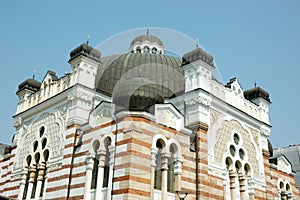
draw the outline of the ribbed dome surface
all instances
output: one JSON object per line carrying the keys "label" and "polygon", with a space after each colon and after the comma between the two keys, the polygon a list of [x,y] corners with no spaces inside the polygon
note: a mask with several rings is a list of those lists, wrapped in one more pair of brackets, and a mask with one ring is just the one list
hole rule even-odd
{"label": "ribbed dome surface", "polygon": [[[130,96],[130,107],[143,107],[139,104],[144,103],[146,107],[155,102],[162,102],[162,98],[170,98],[181,94],[184,90],[184,80],[183,71],[181,67],[181,59],[169,56],[157,54],[128,53],[117,56],[111,56],[101,59],[102,64],[98,69],[96,80],[96,87],[97,91],[104,93],[112,97],[119,102],[120,98],[127,101]],[[144,99],[144,101],[140,100]]]}
{"label": "ribbed dome surface", "polygon": [[40,89],[41,85],[42,84],[34,79],[31,78],[26,80],[25,81],[20,84],[19,84],[17,93],[22,90],[26,89],[30,90],[34,92],[36,92]]}
{"label": "ribbed dome surface", "polygon": [[125,81],[118,87],[116,87],[113,93],[113,101],[117,106],[116,110],[128,109],[133,110],[144,110],[148,111],[151,107],[152,105],[165,102],[164,101],[164,97],[162,96],[162,92],[158,85],[154,83],[149,83],[145,80],[141,78],[133,78],[133,79]]}
{"label": "ribbed dome surface", "polygon": [[131,43],[130,45],[134,45],[136,42],[140,42],[149,41],[151,43],[156,43],[161,46],[163,46],[163,44],[161,40],[155,36],[151,35],[143,35],[136,37]]}

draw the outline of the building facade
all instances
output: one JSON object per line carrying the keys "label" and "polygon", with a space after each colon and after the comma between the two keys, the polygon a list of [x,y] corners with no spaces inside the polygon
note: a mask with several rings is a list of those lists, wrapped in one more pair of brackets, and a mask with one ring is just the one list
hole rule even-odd
{"label": "building facade", "polygon": [[186,199],[299,199],[299,191],[294,182],[294,173],[288,160],[280,160],[278,166],[270,161],[273,151],[268,139],[271,133],[271,126],[269,120],[269,94],[260,87],[255,87],[244,92],[236,78],[231,79],[226,85],[218,82],[212,74],[215,68],[212,56],[199,47],[179,57],[166,55],[163,42],[155,36],[147,34],[134,38],[130,44],[130,52],[122,54],[101,57],[100,51],[84,43],[71,51],[69,63],[71,68],[70,73],[58,78],[54,71],[48,71],[41,82],[34,79],[28,79],[19,85],[17,95],[19,99],[14,120],[15,131],[11,147],[3,146],[0,157],[0,194],[7,197],[21,200],[38,199],[85,199],[89,200],[116,199],[144,199],[173,200],[178,199],[177,194],[188,193]]}

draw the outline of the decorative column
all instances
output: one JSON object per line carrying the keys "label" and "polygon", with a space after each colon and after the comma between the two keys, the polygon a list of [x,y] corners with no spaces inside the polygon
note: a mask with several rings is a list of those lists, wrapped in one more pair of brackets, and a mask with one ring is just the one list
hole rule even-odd
{"label": "decorative column", "polygon": [[29,180],[27,193],[26,198],[26,200],[30,200],[31,198],[33,186],[34,180],[35,182],[36,167],[30,167],[29,172],[30,172],[29,175]]}
{"label": "decorative column", "polygon": [[102,193],[103,183],[104,171],[105,159],[106,155],[106,151],[104,150],[100,150],[96,152],[99,157],[98,172],[97,183],[96,194],[96,198],[94,199],[98,200],[102,200]]}
{"label": "decorative column", "polygon": [[249,200],[254,200],[255,198],[254,186],[254,182],[252,178],[250,179],[248,179],[248,186],[249,196]]}
{"label": "decorative column", "polygon": [[113,187],[112,189],[113,174],[114,162],[115,146],[109,146],[108,148],[110,155],[109,164],[108,162],[109,166],[109,175],[108,180],[109,178],[107,192],[107,198],[105,199],[110,200]]}
{"label": "decorative column", "polygon": [[224,178],[223,181],[223,198],[224,196],[223,200],[228,200],[228,179],[229,175],[228,174],[228,170],[226,170],[226,173],[223,173]]}
{"label": "decorative column", "polygon": [[281,200],[288,200],[287,193],[282,191],[281,194]]}
{"label": "decorative column", "polygon": [[27,177],[28,171],[28,170],[29,169],[25,168],[21,175],[20,186],[18,198],[18,200],[22,200],[23,198],[24,191]]}
{"label": "decorative column", "polygon": [[154,185],[155,175],[156,161],[156,157],[158,150],[157,148],[152,148],[151,151],[151,172],[150,187],[151,187],[150,190],[150,199],[154,199]]}
{"label": "decorative column", "polygon": [[46,167],[44,173],[45,173],[42,187],[42,191],[43,195],[41,196],[42,200],[44,200],[46,195],[45,196],[46,192],[47,185],[48,173]]}
{"label": "decorative column", "polygon": [[37,200],[38,200],[40,196],[42,183],[44,178],[45,168],[45,164],[43,163],[41,164],[39,164],[38,167],[38,173],[37,182],[35,195],[34,199]]}
{"label": "decorative column", "polygon": [[240,197],[241,200],[245,200],[246,198],[246,179],[245,175],[244,175],[241,173],[239,173],[239,177],[238,175],[239,181]]}
{"label": "decorative column", "polygon": [[230,185],[230,189],[231,199],[234,200],[236,199],[236,172],[235,172],[232,170],[229,171]]}
{"label": "decorative column", "polygon": [[174,170],[175,180],[174,191],[181,191],[181,181],[182,167],[183,157],[181,156],[179,156],[175,158],[175,163]]}
{"label": "decorative column", "polygon": [[287,195],[287,199],[290,200],[293,198],[293,194],[292,193],[288,193]]}
{"label": "decorative column", "polygon": [[167,183],[168,179],[167,181],[168,165],[168,159],[170,155],[166,153],[163,153],[162,155],[161,168],[162,166],[161,172],[162,170],[162,198],[160,199],[165,200],[167,199]]}
{"label": "decorative column", "polygon": [[90,189],[91,187],[92,173],[94,161],[93,159],[94,155],[90,154],[90,156],[89,154],[86,160],[86,171],[85,186],[85,190],[84,199],[89,200],[91,199]]}

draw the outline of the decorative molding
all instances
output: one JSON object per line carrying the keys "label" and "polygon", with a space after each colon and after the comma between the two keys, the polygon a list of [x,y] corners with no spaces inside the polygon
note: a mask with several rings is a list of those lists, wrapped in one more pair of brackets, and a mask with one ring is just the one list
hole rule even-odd
{"label": "decorative molding", "polygon": [[14,127],[16,128],[22,125],[23,121],[21,117],[17,117],[19,118],[14,119]]}
{"label": "decorative molding", "polygon": [[185,102],[187,106],[190,106],[198,104],[205,105],[203,106],[209,107],[211,104],[211,100],[209,100],[209,99],[202,96],[197,96],[191,99],[186,100]]}
{"label": "decorative molding", "polygon": [[92,98],[93,100],[92,96],[83,91],[77,91],[79,90],[74,91],[74,90],[68,94],[68,100],[73,101],[79,100],[80,101],[83,103],[88,104],[86,105],[91,105],[92,103]]}

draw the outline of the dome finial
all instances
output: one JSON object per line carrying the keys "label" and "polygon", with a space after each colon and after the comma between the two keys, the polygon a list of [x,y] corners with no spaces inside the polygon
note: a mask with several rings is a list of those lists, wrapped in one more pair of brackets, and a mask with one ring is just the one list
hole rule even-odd
{"label": "dome finial", "polygon": [[33,71],[33,79],[35,79],[36,73],[38,71],[34,70]]}
{"label": "dome finial", "polygon": [[199,46],[199,39],[197,37],[195,40],[196,48],[200,47]]}
{"label": "dome finial", "polygon": [[148,25],[146,34],[149,35],[149,27]]}
{"label": "dome finial", "polygon": [[86,42],[88,46],[89,42],[91,35],[89,33],[87,36],[87,42]]}

